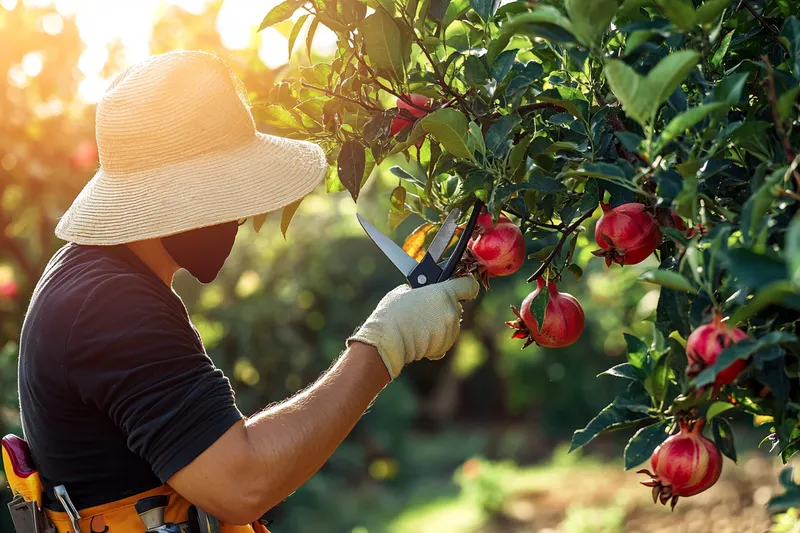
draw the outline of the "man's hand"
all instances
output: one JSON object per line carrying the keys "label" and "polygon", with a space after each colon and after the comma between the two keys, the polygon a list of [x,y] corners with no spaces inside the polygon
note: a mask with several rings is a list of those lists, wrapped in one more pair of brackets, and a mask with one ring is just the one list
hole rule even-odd
{"label": "man's hand", "polygon": [[423,358],[439,359],[448,351],[458,337],[462,307],[459,302],[475,298],[479,291],[479,284],[471,275],[452,279],[445,282],[412,289],[406,285],[398,287],[385,296],[372,314],[347,343],[357,341],[376,347],[393,380],[406,364]]}

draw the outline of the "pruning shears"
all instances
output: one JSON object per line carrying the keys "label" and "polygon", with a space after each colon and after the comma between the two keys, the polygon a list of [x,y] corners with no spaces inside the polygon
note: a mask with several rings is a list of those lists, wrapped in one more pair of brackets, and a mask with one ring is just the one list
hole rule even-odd
{"label": "pruning shears", "polygon": [[452,238],[457,231],[458,221],[462,214],[461,209],[457,208],[451,211],[432,240],[422,260],[418,262],[407,253],[397,244],[358,214],[358,220],[367,234],[383,253],[406,278],[409,285],[413,288],[417,288],[446,281],[453,277],[456,268],[464,253],[468,242],[471,237],[479,215],[483,208],[483,201],[476,200],[469,219],[450,256],[446,261],[440,261]]}

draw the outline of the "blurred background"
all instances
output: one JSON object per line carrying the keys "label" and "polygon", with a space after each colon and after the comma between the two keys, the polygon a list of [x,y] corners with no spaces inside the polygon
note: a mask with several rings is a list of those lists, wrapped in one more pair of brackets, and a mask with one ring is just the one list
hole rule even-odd
{"label": "blurred background", "polygon": [[[615,396],[622,384],[596,374],[624,360],[624,331],[649,338],[659,289],[634,280],[638,273],[656,263],[609,269],[591,255],[591,219],[579,243],[583,278],[566,277],[561,288],[580,299],[588,322],[580,341],[565,349],[550,350],[532,346],[522,352],[504,322],[533,287],[525,283],[526,274],[493,280],[491,289],[465,310],[464,331],[449,357],[442,361],[414,363],[387,389],[320,473],[271,513],[273,533],[581,532],[799,531],[794,515],[771,519],[763,507],[776,490],[778,461],[756,447],[761,437],[747,419],[735,426],[740,449],[753,449],[735,465],[727,460],[722,481],[703,495],[681,501],[674,513],[651,503],[649,490],[637,484],[639,475],[623,471],[620,456],[628,433],[601,437],[580,454],[567,454],[569,438]],[[94,137],[94,107],[115,73],[152,53],[182,48],[203,49],[224,57],[249,88],[257,117],[273,83],[295,67],[326,60],[335,47],[335,36],[320,25],[313,39],[312,58],[299,43],[289,63],[287,39],[293,19],[256,34],[261,19],[277,1],[136,0],[0,0],[0,317],[0,433],[21,433],[15,380],[19,331],[32,288],[51,254],[62,244],[52,235],[56,221],[98,166]],[[181,274],[175,284],[217,365],[232,379],[240,409],[248,415],[309,385],[340,354],[346,338],[386,292],[401,282],[401,276],[363,235],[355,219],[356,210],[385,230],[390,193],[397,180],[384,170],[404,160],[397,158],[376,171],[355,206],[348,193],[326,194],[323,186],[303,202],[284,239],[274,215],[257,235],[250,225],[244,227],[221,277],[206,287]],[[409,218],[396,230],[400,242],[419,222]],[[0,532],[11,532],[9,514],[0,510]],[[3,505],[11,495],[0,491]]]}

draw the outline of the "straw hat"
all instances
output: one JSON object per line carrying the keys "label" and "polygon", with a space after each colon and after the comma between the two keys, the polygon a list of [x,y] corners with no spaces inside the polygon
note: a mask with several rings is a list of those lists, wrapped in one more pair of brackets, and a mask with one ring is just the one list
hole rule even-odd
{"label": "straw hat", "polygon": [[322,181],[327,166],[323,151],[312,143],[257,133],[243,84],[220,57],[202,51],[176,51],[153,56],[125,70],[113,82],[98,105],[96,116],[96,137],[101,167],[74,201],[57,226],[56,234],[59,238],[80,244],[111,245],[164,236],[277,210],[307,195]]}

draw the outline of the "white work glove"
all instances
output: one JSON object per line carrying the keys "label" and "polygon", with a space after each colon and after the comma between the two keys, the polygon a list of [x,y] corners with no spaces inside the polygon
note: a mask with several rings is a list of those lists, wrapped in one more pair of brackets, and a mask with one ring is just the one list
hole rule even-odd
{"label": "white work glove", "polygon": [[355,341],[371,345],[377,349],[392,379],[396,378],[406,364],[425,358],[435,360],[442,358],[454,343],[459,333],[462,308],[460,301],[475,299],[479,291],[479,283],[471,276],[452,278],[445,282],[412,289],[407,285],[399,286],[386,295],[363,325],[347,341],[347,345]]}

